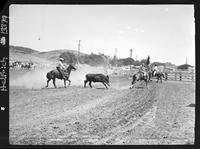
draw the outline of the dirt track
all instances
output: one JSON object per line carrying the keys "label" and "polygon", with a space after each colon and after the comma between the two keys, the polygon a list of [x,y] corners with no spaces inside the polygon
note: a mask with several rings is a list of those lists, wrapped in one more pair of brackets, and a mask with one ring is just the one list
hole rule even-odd
{"label": "dirt track", "polygon": [[[24,145],[28,144],[65,145],[70,145],[74,144],[78,145],[103,144],[125,144],[129,145],[142,144],[194,144],[194,138],[195,106],[195,84],[187,82],[167,82],[159,83],[151,82],[147,88],[140,87],[133,89],[128,89],[131,81],[126,78],[116,77],[111,77],[111,88],[107,90],[100,84],[94,84],[94,89],[86,88],[79,86],[72,86],[68,88],[46,89],[26,89],[18,87],[10,87],[10,144],[19,144]],[[138,86],[144,86],[144,84],[138,84]]]}

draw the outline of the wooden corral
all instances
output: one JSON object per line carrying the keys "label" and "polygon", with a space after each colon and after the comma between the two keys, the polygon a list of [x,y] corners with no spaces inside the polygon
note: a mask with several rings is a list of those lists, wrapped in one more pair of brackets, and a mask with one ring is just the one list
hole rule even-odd
{"label": "wooden corral", "polygon": [[184,71],[177,71],[175,72],[169,72],[168,75],[168,80],[181,81],[195,81],[195,73],[194,72]]}

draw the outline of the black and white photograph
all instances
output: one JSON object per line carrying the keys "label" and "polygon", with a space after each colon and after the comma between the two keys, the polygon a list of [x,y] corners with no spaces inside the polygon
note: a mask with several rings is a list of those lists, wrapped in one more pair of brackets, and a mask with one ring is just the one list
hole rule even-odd
{"label": "black and white photograph", "polygon": [[108,5],[96,4],[81,5],[77,4],[66,5],[56,4],[11,4],[9,8],[9,41],[2,37],[1,42],[2,46],[8,43],[9,47],[9,145],[16,145],[195,145],[195,92],[196,88],[195,59],[195,10],[193,4],[153,4],[149,5],[137,4],[112,4]]}

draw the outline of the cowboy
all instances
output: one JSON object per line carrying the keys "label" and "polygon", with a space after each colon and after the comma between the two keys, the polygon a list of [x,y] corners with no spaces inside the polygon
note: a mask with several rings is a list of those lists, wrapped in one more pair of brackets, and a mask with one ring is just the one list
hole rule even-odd
{"label": "cowboy", "polygon": [[149,66],[150,62],[150,56],[148,54],[147,61],[147,66]]}
{"label": "cowboy", "polygon": [[66,68],[63,63],[64,59],[63,58],[59,58],[59,59],[56,69],[57,67],[57,69],[60,73],[62,78],[65,79],[67,78],[65,76],[63,70],[67,69]]}
{"label": "cowboy", "polygon": [[143,73],[144,76],[146,76],[146,68],[144,63],[142,63],[139,68],[139,73]]}
{"label": "cowboy", "polygon": [[155,75],[159,70],[158,69],[158,68],[157,64],[155,64],[154,69],[154,77]]}
{"label": "cowboy", "polygon": [[149,70],[150,66],[150,56],[148,54],[147,61],[147,67]]}

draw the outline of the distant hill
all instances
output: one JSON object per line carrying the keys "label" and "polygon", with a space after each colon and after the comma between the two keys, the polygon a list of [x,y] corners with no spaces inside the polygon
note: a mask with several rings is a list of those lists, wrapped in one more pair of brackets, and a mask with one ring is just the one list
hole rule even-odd
{"label": "distant hill", "polygon": [[32,61],[30,62],[41,63],[49,63],[49,61],[47,59],[38,57],[33,55],[36,53],[39,53],[39,51],[24,47],[16,46],[11,46],[13,45],[9,46],[9,59],[12,61],[21,61],[28,62]]}
{"label": "distant hill", "polygon": [[[9,56],[10,60],[26,61],[30,61],[40,63],[47,63],[51,62],[55,63],[59,58],[60,57],[64,58],[66,63],[76,64],[78,59],[78,52],[77,50],[65,49],[61,49],[49,51],[42,52],[29,48],[17,46],[12,46],[12,44],[9,48]],[[104,53],[95,54],[91,53],[91,54],[80,53],[79,58],[79,63],[83,64],[87,64],[92,66],[109,65],[114,66],[118,66],[133,65],[138,66],[142,63],[146,63],[146,59],[140,60],[142,61],[135,60],[129,57],[127,58],[118,58],[114,60],[114,59],[110,57],[103,54]],[[170,68],[176,68],[177,66],[169,62],[165,63],[158,62],[154,62],[151,64],[156,65],[154,64],[166,66]]]}
{"label": "distant hill", "polygon": [[177,68],[179,69],[186,70],[190,67],[192,67],[192,68],[194,67],[188,64],[182,64],[184,65],[179,65]]}
{"label": "distant hill", "polygon": [[38,53],[39,51],[31,49],[32,48],[28,48],[19,46],[11,46],[13,45],[9,46],[9,52],[12,53],[18,53],[27,54]]}
{"label": "distant hill", "polygon": [[164,66],[165,66],[165,63],[159,62],[153,62],[152,64],[153,66],[156,65],[161,66],[159,65]]}
{"label": "distant hill", "polygon": [[[36,53],[32,54],[35,55],[35,56],[47,59],[51,61],[55,61],[58,60],[58,59],[63,53],[68,52],[73,53],[71,54],[77,55],[78,53],[78,52],[74,50],[64,49],[58,49],[60,50],[56,50],[41,52]],[[84,53],[80,53],[80,55],[86,55]]]}
{"label": "distant hill", "polygon": [[[66,63],[76,64],[77,62],[78,55],[78,51],[75,50],[63,49],[49,51],[41,52],[28,48],[16,46],[10,46],[9,51],[9,56],[10,60],[19,61],[30,61],[38,63],[47,63],[51,62],[55,63],[59,58],[59,57],[63,57],[64,58]],[[105,56],[100,54],[101,55],[90,53],[92,54],[87,54],[80,52],[79,55],[79,62],[82,64],[87,64],[92,66],[96,66],[103,65],[107,64],[107,60]]]}

